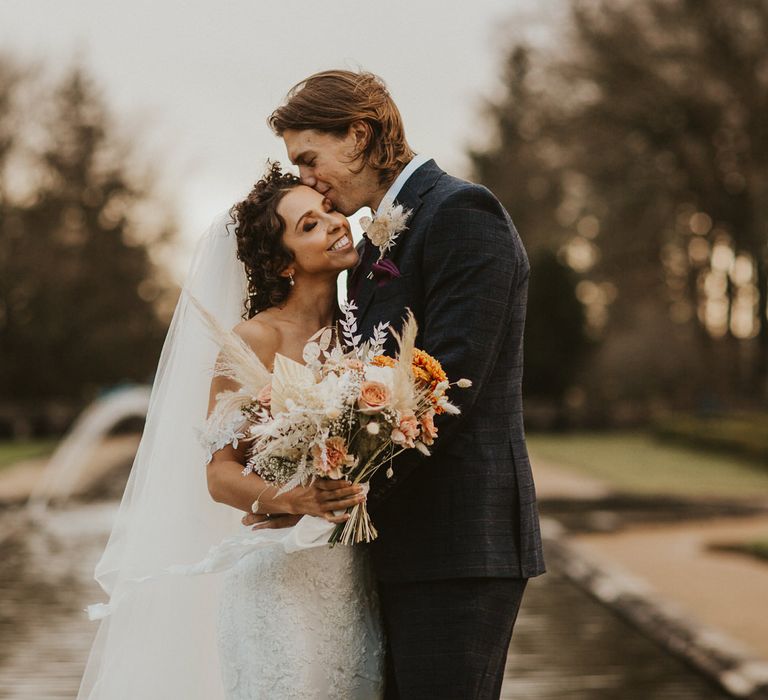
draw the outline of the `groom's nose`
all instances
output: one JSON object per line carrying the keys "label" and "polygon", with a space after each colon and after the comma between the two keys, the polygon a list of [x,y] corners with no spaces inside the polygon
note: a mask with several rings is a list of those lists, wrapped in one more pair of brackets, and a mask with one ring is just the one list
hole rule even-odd
{"label": "groom's nose", "polygon": [[305,185],[314,188],[317,183],[317,179],[312,173],[310,169],[303,166],[299,166],[299,174],[301,182]]}

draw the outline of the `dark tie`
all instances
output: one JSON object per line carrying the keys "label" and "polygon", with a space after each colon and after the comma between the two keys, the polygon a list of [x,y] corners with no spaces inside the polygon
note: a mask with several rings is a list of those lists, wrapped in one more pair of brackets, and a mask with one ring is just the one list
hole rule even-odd
{"label": "dark tie", "polygon": [[361,260],[358,266],[353,272],[349,287],[349,296],[351,300],[356,301],[364,276],[370,268],[378,251],[377,247],[371,243],[367,236],[364,236],[365,244]]}

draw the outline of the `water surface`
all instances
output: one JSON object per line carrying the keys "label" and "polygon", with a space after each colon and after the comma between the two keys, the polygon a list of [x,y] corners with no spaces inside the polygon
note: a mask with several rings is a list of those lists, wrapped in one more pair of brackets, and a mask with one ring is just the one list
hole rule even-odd
{"label": "water surface", "polygon": [[[0,700],[55,700],[75,697],[97,624],[89,622],[82,608],[105,598],[91,576],[108,534],[117,505],[111,502],[72,506],[51,512],[40,527],[26,524],[22,512],[5,513],[0,523]],[[721,700],[727,697],[694,672],[554,572],[529,582],[511,648],[502,698],[510,700]]]}

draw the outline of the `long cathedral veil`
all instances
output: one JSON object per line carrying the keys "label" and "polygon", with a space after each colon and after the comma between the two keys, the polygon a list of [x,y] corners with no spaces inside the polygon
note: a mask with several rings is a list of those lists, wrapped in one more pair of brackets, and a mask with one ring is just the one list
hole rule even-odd
{"label": "long cathedral veil", "polygon": [[102,619],[81,684],[78,700],[145,700],[154,699],[217,700],[223,697],[216,643],[216,612],[222,575],[159,577],[137,586],[134,579],[154,576],[168,567],[201,561],[211,547],[240,528],[239,511],[212,501],[206,485],[206,456],[196,433],[205,423],[210,383],[218,348],[189,297],[194,297],[227,329],[240,321],[248,286],[243,266],[236,258],[236,237],[228,212],[217,217],[199,242],[165,341],[152,391],[145,428],[109,541],[95,571],[95,578],[110,598],[108,603],[92,607],[91,614]]}

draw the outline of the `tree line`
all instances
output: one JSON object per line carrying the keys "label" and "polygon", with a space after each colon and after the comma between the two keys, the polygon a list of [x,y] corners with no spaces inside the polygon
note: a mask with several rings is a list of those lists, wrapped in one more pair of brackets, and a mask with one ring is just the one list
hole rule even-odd
{"label": "tree line", "polygon": [[622,404],[640,417],[658,408],[708,410],[765,407],[768,396],[768,56],[768,2],[764,0],[641,0],[569,0],[569,21],[549,48],[514,41],[505,59],[504,93],[485,107],[494,138],[471,154],[474,176],[498,194],[515,219],[532,259],[526,354],[526,394],[553,402],[564,413],[583,412],[595,423],[608,422]]}
{"label": "tree line", "polygon": [[154,199],[154,174],[141,162],[95,82],[81,66],[73,66],[55,80],[38,68],[22,65],[5,56],[0,57],[0,433],[24,434],[60,428],[99,391],[119,383],[150,381],[168,322],[157,307],[164,294],[172,294],[172,286],[152,252],[174,240],[175,227],[164,205]]}

